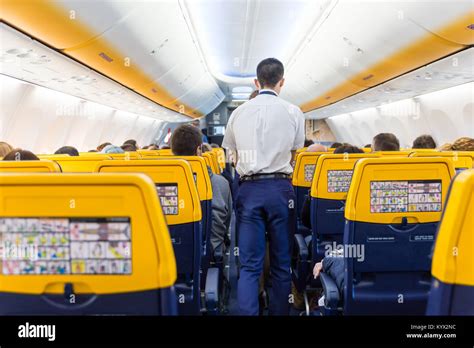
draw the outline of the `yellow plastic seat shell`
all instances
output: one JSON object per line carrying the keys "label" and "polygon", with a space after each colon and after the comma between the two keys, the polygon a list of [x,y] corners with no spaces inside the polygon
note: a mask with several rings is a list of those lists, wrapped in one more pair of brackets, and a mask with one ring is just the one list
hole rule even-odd
{"label": "yellow plastic seat shell", "polygon": [[416,150],[409,155],[412,157],[444,157],[451,158],[453,164],[456,169],[469,169],[474,167],[474,151],[441,151],[443,152],[433,150],[431,151],[426,150],[422,151]]}
{"label": "yellow plastic seat shell", "polygon": [[450,158],[434,157],[405,157],[387,156],[389,157],[371,158],[360,159],[356,164],[353,172],[351,184],[348,193],[345,208],[345,220],[364,222],[372,222],[388,224],[401,222],[402,217],[406,217],[409,223],[415,223],[436,222],[440,220],[441,212],[416,212],[370,213],[370,181],[381,181],[420,180],[441,180],[442,190],[442,202],[445,202],[448,187],[452,179],[455,175],[455,169]]}
{"label": "yellow plastic seat shell", "polygon": [[56,162],[49,160],[39,160],[34,161],[0,161],[0,173],[7,172],[61,172],[61,168]]}
{"label": "yellow plastic seat shell", "polygon": [[148,176],[141,174],[120,173],[95,174],[73,173],[0,173],[0,217],[5,218],[42,218],[78,218],[129,217],[131,222],[132,250],[132,273],[128,275],[102,275],[98,274],[64,275],[0,275],[0,292],[36,294],[50,293],[59,294],[64,293],[64,282],[72,282],[76,293],[111,294],[165,288],[174,285],[177,275],[174,253],[165,219],[161,211],[154,184]]}
{"label": "yellow plastic seat shell", "polygon": [[345,171],[349,170],[352,171],[357,161],[364,158],[380,157],[380,155],[368,153],[356,153],[354,154],[323,154],[318,157],[311,186],[311,197],[316,198],[345,200],[347,196],[347,192],[328,192],[328,171],[334,170],[339,171]]}
{"label": "yellow plastic seat shell", "polygon": [[109,160],[112,158],[106,154],[93,154],[91,155],[70,156],[54,155],[41,155],[40,158],[52,160],[58,163],[61,167],[63,172],[78,173],[84,172],[89,173],[93,172],[97,164],[98,163],[103,160]]}
{"label": "yellow plastic seat shell", "polygon": [[474,169],[470,169],[462,172],[456,176],[452,184],[448,200],[438,231],[434,252],[432,266],[432,275],[438,280],[444,283],[474,286]]}
{"label": "yellow plastic seat shell", "polygon": [[178,209],[178,214],[174,215],[166,215],[167,224],[181,224],[200,221],[202,218],[202,214],[198,192],[195,184],[191,167],[189,163],[182,159],[161,159],[157,160],[109,160],[98,163],[94,172],[105,173],[142,173],[148,175],[155,184],[168,183],[172,184],[176,183],[178,186],[178,199],[179,205],[184,207]]}
{"label": "yellow plastic seat shell", "polygon": [[[329,154],[329,152],[301,152],[296,155],[295,162],[294,170],[292,180],[292,185],[295,186],[306,187],[310,188],[314,172],[318,157],[322,155]],[[310,175],[305,175],[309,172]]]}

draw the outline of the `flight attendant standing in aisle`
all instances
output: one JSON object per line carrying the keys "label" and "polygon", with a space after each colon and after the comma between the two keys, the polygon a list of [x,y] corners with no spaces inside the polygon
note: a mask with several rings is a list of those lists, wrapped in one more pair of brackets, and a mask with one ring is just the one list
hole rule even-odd
{"label": "flight attendant standing in aisle", "polygon": [[293,169],[290,164],[297,148],[303,147],[305,137],[303,112],[297,107],[278,97],[284,82],[284,68],[281,62],[273,58],[268,58],[259,63],[255,83],[260,92],[257,97],[243,104],[234,111],[229,121],[223,142],[223,146],[235,154],[237,161],[236,169],[241,178],[236,203],[238,243],[240,262],[240,277],[238,281],[238,300],[240,315],[258,315],[259,311],[258,293],[259,289],[259,278],[262,273],[265,253],[265,231],[268,231],[270,246],[270,269],[272,284],[270,294],[269,315],[288,315],[290,306],[291,277],[290,273],[291,245],[295,223],[295,195],[290,180]]}

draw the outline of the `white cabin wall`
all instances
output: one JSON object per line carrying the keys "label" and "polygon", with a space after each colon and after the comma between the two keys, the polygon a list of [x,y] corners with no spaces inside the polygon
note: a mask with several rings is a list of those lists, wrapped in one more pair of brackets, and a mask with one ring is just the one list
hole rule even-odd
{"label": "white cabin wall", "polygon": [[0,80],[0,141],[5,141],[16,147],[30,150],[36,153],[52,153],[60,147],[66,145],[74,146],[80,151],[84,152],[96,148],[98,144],[108,141],[120,145],[127,139],[133,138],[137,140],[140,146],[147,145],[153,142],[164,122],[153,118],[116,110],[106,106],[87,101],[42,87],[22,82],[16,79],[1,75]]}
{"label": "white cabin wall", "polygon": [[373,136],[382,132],[392,132],[399,138],[401,147],[411,147],[413,140],[421,134],[431,134],[434,138],[438,145],[453,141],[458,138],[464,136],[474,137],[474,82],[461,85],[389,104],[345,114],[335,116],[325,119],[338,141],[351,143],[360,146],[371,143]]}

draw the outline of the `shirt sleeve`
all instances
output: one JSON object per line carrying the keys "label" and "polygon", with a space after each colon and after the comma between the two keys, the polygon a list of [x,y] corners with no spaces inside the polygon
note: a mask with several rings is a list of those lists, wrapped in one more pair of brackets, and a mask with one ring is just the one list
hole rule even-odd
{"label": "shirt sleeve", "polygon": [[234,154],[236,151],[236,145],[235,138],[233,130],[233,121],[235,114],[237,110],[235,110],[228,122],[227,127],[225,131],[225,133],[222,144],[222,147],[231,150]]}
{"label": "shirt sleeve", "polygon": [[296,134],[292,150],[296,150],[303,147],[304,146],[305,134],[305,120],[304,115],[300,109],[299,107],[293,106],[296,110]]}

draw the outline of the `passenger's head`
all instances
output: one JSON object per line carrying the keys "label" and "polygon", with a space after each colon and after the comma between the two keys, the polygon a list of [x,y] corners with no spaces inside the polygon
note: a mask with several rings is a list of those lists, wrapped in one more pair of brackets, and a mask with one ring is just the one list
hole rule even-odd
{"label": "passenger's head", "polygon": [[130,144],[134,146],[136,147],[134,148],[138,148],[137,141],[133,139],[129,139],[125,141],[124,141],[123,145]]}
{"label": "passenger's head", "polygon": [[171,148],[168,144],[164,144],[160,146],[159,149],[170,149]]}
{"label": "passenger's head", "polygon": [[400,149],[399,141],[397,137],[393,134],[391,133],[379,133],[373,138],[372,149],[374,151],[399,151]]}
{"label": "passenger's head", "polygon": [[367,144],[363,146],[365,147],[363,148],[372,148],[372,144]]}
{"label": "passenger's head", "polygon": [[11,151],[13,150],[13,147],[7,143],[5,142],[0,142],[0,157],[3,157]]}
{"label": "passenger's head", "polygon": [[249,96],[249,100],[253,99],[257,96],[259,95],[259,90],[257,89],[253,91]]}
{"label": "passenger's head", "polygon": [[79,152],[78,151],[75,147],[69,146],[64,146],[60,148],[53,154],[66,154],[70,156],[79,156]]}
{"label": "passenger's head", "polygon": [[452,151],[453,149],[453,144],[449,143],[446,143],[442,145],[437,149],[440,151]]}
{"label": "passenger's head", "polygon": [[101,152],[107,154],[115,154],[122,153],[126,152],[120,147],[115,145],[108,145],[104,147]]}
{"label": "passenger's head", "polygon": [[92,149],[87,152],[89,152],[94,153],[99,152],[95,149]]}
{"label": "passenger's head", "polygon": [[27,150],[23,150],[19,148],[15,148],[17,149],[13,149],[8,153],[4,156],[3,160],[6,161],[22,161],[39,160],[39,158],[33,153]]}
{"label": "passenger's head", "polygon": [[334,149],[334,154],[353,153],[363,153],[365,152],[361,149],[355,146],[348,144],[341,144],[340,146],[336,147],[335,151]]}
{"label": "passenger's head", "polygon": [[207,143],[203,143],[201,149],[202,147],[202,152],[212,152],[212,147],[211,145]]}
{"label": "passenger's head", "polygon": [[436,147],[436,143],[431,135],[421,135],[414,140],[412,147],[414,149],[435,149]]}
{"label": "passenger's head", "polygon": [[259,90],[267,88],[274,89],[278,94],[281,89],[284,83],[284,67],[282,63],[278,60],[274,58],[268,58],[263,60],[258,64],[257,69],[257,79],[255,79],[255,84]]}
{"label": "passenger's head", "polygon": [[213,148],[219,148],[219,145],[214,143],[212,143],[209,145]]}
{"label": "passenger's head", "polygon": [[327,152],[327,148],[324,145],[320,144],[311,144],[306,150],[306,152]]}
{"label": "passenger's head", "polygon": [[305,139],[304,143],[304,147],[308,147],[313,144],[314,144],[314,141],[309,139]]}
{"label": "passenger's head", "polygon": [[175,129],[171,137],[171,149],[174,155],[183,156],[192,156],[201,155],[202,136],[198,128],[188,124],[184,124]]}
{"label": "passenger's head", "polygon": [[132,144],[128,143],[124,143],[121,147],[125,152],[133,152],[137,150],[136,146]]}
{"label": "passenger's head", "polygon": [[333,143],[330,147],[331,148],[337,148],[343,145],[343,144],[339,142],[337,142]]}
{"label": "passenger's head", "polygon": [[110,142],[106,142],[101,144],[97,147],[97,151],[100,152],[107,146],[109,145],[113,145]]}
{"label": "passenger's head", "polygon": [[469,137],[461,137],[456,140],[452,145],[452,150],[455,151],[474,151],[474,139]]}

